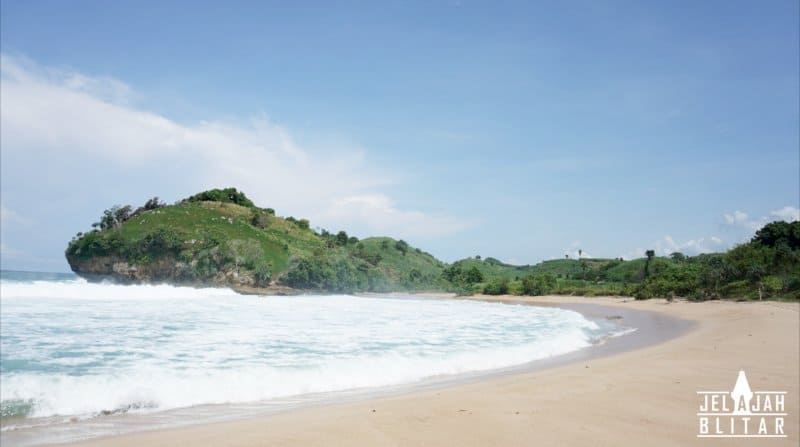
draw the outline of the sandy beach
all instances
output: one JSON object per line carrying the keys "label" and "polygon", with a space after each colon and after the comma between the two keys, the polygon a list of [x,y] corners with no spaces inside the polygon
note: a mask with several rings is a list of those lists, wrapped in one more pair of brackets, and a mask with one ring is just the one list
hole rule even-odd
{"label": "sandy beach", "polygon": [[[619,298],[535,297],[473,297],[470,298],[565,306],[595,304],[611,311],[643,310],[694,322],[678,336],[655,344],[554,365],[437,388],[356,401],[319,405],[251,419],[137,433],[73,444],[83,446],[413,446],[530,446],[603,446],[638,445],[661,446],[696,445],[796,445],[800,436],[800,375],[800,305],[796,303],[762,302],[743,303],[715,301],[702,303],[624,300]],[[785,438],[765,439],[698,439],[698,390],[732,390],[739,370],[746,371],[752,390],[785,391]]]}

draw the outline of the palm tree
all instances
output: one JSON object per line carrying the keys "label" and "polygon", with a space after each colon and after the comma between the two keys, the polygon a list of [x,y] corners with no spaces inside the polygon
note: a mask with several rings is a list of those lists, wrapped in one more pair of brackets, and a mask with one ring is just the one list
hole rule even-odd
{"label": "palm tree", "polygon": [[650,272],[649,271],[649,266],[651,262],[655,255],[655,251],[653,250],[647,250],[645,254],[646,254],[647,259],[644,270],[644,274],[645,278],[649,277]]}

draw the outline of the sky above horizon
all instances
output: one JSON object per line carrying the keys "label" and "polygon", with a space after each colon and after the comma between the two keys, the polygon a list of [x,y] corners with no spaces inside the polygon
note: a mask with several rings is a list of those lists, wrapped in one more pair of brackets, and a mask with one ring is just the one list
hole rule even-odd
{"label": "sky above horizon", "polygon": [[115,204],[141,205],[153,195],[172,202],[207,188],[236,186],[261,206],[275,208],[279,215],[310,218],[312,226],[359,236],[385,235],[404,239],[446,261],[480,254],[520,265],[570,255],[635,258],[654,248],[659,255],[721,251],[747,239],[766,221],[800,219],[800,11],[797,1],[531,2],[199,2],[2,1],[0,12],[0,264],[3,269],[69,271],[63,252],[73,234],[88,230],[105,209]]}

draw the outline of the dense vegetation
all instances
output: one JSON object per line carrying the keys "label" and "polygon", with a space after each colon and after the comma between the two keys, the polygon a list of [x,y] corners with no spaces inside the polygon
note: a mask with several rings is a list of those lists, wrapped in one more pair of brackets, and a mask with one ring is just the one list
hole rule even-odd
{"label": "dense vegetation", "polygon": [[131,206],[115,206],[105,211],[91,232],[77,234],[66,249],[67,259],[76,271],[84,273],[86,262],[102,259],[122,261],[149,273],[146,279],[181,283],[238,284],[265,287],[278,284],[300,289],[336,292],[412,290],[441,290],[445,286],[440,274],[445,265],[429,254],[413,248],[404,241],[387,238],[371,238],[359,240],[343,231],[334,234],[325,230],[313,231],[308,220],[276,216],[274,209],[257,207],[245,194],[233,188],[205,191],[168,206],[154,198],[133,212]]}
{"label": "dense vegetation", "polygon": [[627,261],[616,259],[563,259],[547,261],[531,266],[515,266],[502,263],[492,258],[482,260],[478,257],[458,261],[447,268],[445,272],[464,272],[476,269],[485,280],[471,282],[458,275],[449,274],[455,278],[455,290],[465,293],[532,295],[556,294],[633,296],[640,299],[653,297],[703,299],[729,298],[750,299],[776,298],[781,299],[800,299],[800,222],[777,221],[767,224],[757,232],[751,241],[737,246],[725,253],[703,254],[696,256],[687,256],[676,252],[667,257],[656,257],[653,250],[646,250],[643,258]]}
{"label": "dense vegetation", "polygon": [[380,237],[359,240],[343,231],[332,233],[323,229],[313,230],[308,220],[277,216],[272,208],[259,208],[243,193],[232,188],[205,191],[168,206],[154,198],[135,210],[130,206],[114,206],[104,212],[92,231],[77,234],[66,250],[67,260],[79,274],[93,260],[108,259],[122,262],[148,274],[143,280],[240,285],[263,287],[282,285],[297,289],[329,292],[446,290],[464,294],[478,293],[528,295],[563,294],[588,295],[622,295],[640,298],[681,296],[693,299],[733,298],[751,299],[766,298],[800,299],[800,222],[773,222],[760,229],[750,242],[740,245],[725,253],[690,256],[675,252],[668,257],[658,257],[648,249],[641,259],[626,261],[619,259],[559,259],[526,266],[509,265],[493,258],[467,258],[448,265],[402,240]]}

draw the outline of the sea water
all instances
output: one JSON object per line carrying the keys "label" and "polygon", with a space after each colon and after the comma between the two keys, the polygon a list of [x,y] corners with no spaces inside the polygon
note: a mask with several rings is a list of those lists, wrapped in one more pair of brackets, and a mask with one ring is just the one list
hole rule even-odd
{"label": "sea water", "polygon": [[208,405],[265,402],[282,398],[422,382],[430,378],[509,367],[581,349],[620,329],[607,321],[590,321],[577,312],[556,308],[418,297],[359,297],[342,295],[274,297],[242,296],[228,289],[178,287],[166,285],[123,285],[87,282],[70,274],[36,274],[4,271],[0,280],[0,414],[3,432],[94,419],[110,418]]}

